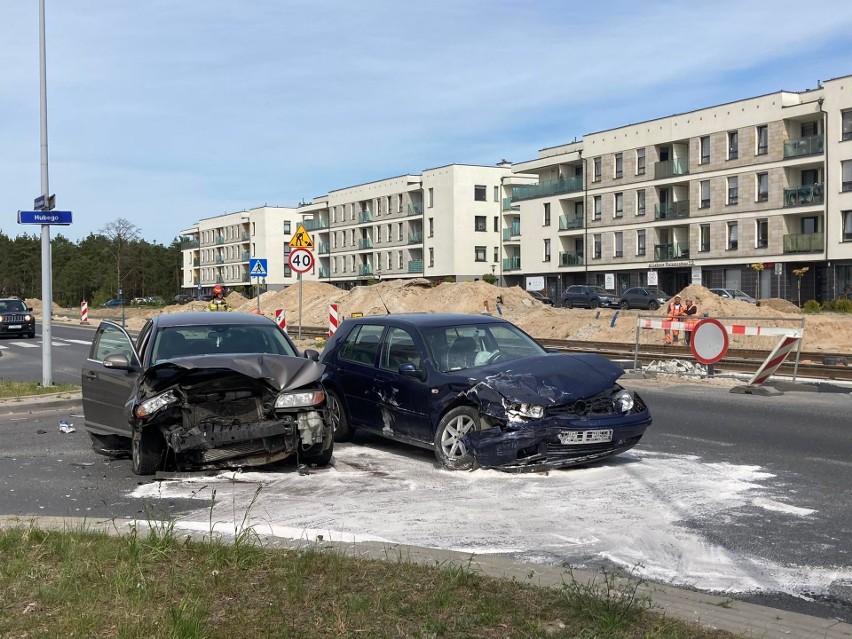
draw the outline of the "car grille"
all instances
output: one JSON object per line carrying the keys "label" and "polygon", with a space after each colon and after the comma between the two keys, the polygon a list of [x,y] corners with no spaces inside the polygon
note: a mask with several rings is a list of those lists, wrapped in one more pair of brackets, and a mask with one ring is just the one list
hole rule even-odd
{"label": "car grille", "polygon": [[26,316],[22,314],[20,315],[14,314],[16,315],[3,314],[2,316],[5,323],[15,324],[16,323],[26,323]]}
{"label": "car grille", "polygon": [[609,390],[598,394],[590,398],[582,399],[566,404],[551,406],[547,408],[547,416],[568,416],[585,417],[591,415],[595,415],[602,416],[614,414],[615,410],[612,401],[611,392]]}
{"label": "car grille", "polygon": [[253,422],[262,418],[262,410],[260,401],[254,396],[220,402],[208,402],[196,404],[193,408],[193,421],[198,424],[210,421],[216,423]]}

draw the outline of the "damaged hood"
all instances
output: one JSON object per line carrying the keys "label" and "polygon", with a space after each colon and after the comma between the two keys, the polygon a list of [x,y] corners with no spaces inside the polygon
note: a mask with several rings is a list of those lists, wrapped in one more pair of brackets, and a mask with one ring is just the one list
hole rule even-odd
{"label": "damaged hood", "polygon": [[502,397],[511,402],[548,406],[568,403],[593,396],[612,387],[623,374],[623,369],[605,358],[595,354],[546,354],[490,365],[477,370],[478,375],[470,379],[477,383],[469,392],[478,396],[480,400],[499,401]]}
{"label": "damaged hood", "polygon": [[213,355],[179,358],[153,366],[146,371],[139,380],[139,385],[151,393],[155,394],[176,384],[191,383],[194,377],[209,377],[217,370],[226,375],[237,373],[250,378],[263,381],[276,391],[302,387],[318,381],[326,366],[305,358],[278,355],[260,354],[228,356]]}

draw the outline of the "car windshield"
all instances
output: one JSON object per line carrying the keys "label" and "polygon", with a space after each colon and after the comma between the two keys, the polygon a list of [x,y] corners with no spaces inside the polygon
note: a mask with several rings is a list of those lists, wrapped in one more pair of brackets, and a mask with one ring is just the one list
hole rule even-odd
{"label": "car windshield", "polygon": [[739,298],[750,298],[752,297],[740,290],[733,289],[728,291],[733,296]]}
{"label": "car windshield", "polygon": [[649,293],[653,296],[659,298],[665,298],[667,299],[671,297],[668,293],[665,292],[660,289],[648,289]]}
{"label": "car windshield", "polygon": [[268,354],[294,356],[299,356],[282,332],[275,325],[243,325],[236,324],[207,326],[202,325],[171,327],[164,328],[157,332],[154,341],[152,363],[154,364],[180,357],[229,354]]}
{"label": "car windshield", "polygon": [[611,293],[602,287],[596,286],[592,287],[590,287],[590,290],[594,293],[596,293],[600,295],[611,295]]}
{"label": "car windshield", "polygon": [[27,307],[23,302],[19,300],[0,300],[0,313],[5,312],[27,312]]}
{"label": "car windshield", "polygon": [[496,362],[503,362],[525,357],[544,354],[546,351],[530,337],[512,324],[494,323],[496,324],[480,324],[427,328],[422,331],[428,348],[440,371],[447,372],[477,367]]}

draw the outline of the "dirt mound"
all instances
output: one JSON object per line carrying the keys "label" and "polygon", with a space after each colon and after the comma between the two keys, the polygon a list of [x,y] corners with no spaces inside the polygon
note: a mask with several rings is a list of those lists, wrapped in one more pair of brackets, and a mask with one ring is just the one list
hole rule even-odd
{"label": "dirt mound", "polygon": [[788,313],[797,315],[801,314],[801,309],[791,302],[780,298],[768,298],[759,300],[761,308],[770,308],[783,313]]}

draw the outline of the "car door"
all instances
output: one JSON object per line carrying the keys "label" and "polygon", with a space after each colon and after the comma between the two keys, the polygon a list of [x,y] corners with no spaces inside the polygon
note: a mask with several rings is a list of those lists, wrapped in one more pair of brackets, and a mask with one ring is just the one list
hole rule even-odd
{"label": "car door", "polygon": [[378,402],[377,362],[381,337],[386,328],[381,324],[362,324],[355,327],[343,340],[336,355],[334,378],[348,409],[348,416],[353,427],[379,431],[383,428]]}
{"label": "car door", "polygon": [[[112,434],[129,437],[131,433],[130,425],[125,417],[124,410],[142,370],[139,357],[127,332],[119,326],[111,322],[102,322],[96,333],[91,345],[89,355],[82,368],[81,379],[84,420],[86,428],[96,433],[105,434]],[[108,355],[122,354],[130,366],[130,370],[118,370],[104,366],[103,362]]]}
{"label": "car door", "polygon": [[[385,434],[394,434],[399,436],[424,442],[431,442],[432,438],[428,418],[428,408],[429,388],[426,383],[425,351],[415,340],[411,333],[401,327],[390,327],[385,335],[381,350],[377,376],[378,380],[378,405]],[[405,363],[413,364],[421,375],[420,379],[399,373],[399,367]]]}

